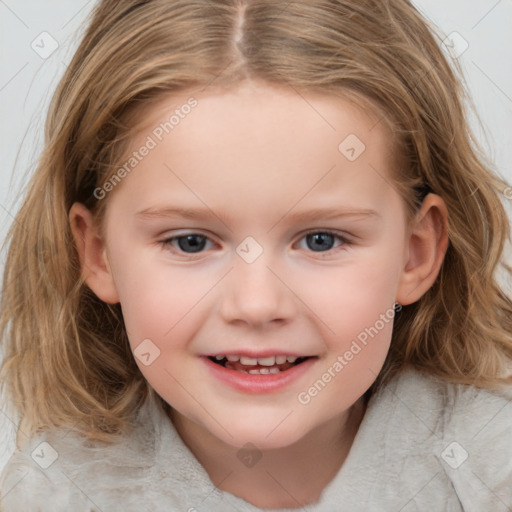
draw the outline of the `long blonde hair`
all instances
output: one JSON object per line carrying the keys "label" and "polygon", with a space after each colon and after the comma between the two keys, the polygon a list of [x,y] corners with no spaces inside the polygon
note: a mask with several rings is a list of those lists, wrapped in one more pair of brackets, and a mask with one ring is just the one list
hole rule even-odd
{"label": "long blonde hair", "polygon": [[17,444],[40,428],[63,426],[79,431],[92,440],[113,441],[152,391],[139,371],[130,349],[119,304],[110,305],[100,301],[84,283],[67,216],[73,202],[83,202],[101,222],[108,199],[98,200],[92,192],[110,178],[133,131],[133,115],[164,93],[219,84],[231,85],[250,77],[304,91],[347,95],[376,109],[395,129],[398,151],[403,162],[394,180],[412,217],[421,203],[421,191],[438,193],[446,202],[449,214],[449,247],[437,281],[419,301],[403,308],[396,317],[390,352],[372,390],[408,365],[454,382],[489,387],[512,382],[506,370],[512,355],[512,303],[494,278],[511,228],[499,196],[508,185],[490,170],[470,132],[463,105],[464,91],[426,22],[408,0],[301,0],[288,3],[265,0],[103,0],[96,8],[84,37],[53,98],[45,129],[45,149],[8,236],[9,249],[5,268],[0,323],[4,355],[0,379],[20,419]]}

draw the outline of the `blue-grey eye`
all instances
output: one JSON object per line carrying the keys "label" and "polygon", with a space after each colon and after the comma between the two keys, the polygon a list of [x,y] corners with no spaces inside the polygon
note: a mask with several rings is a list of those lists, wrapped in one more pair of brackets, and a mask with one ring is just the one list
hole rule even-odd
{"label": "blue-grey eye", "polygon": [[176,242],[180,250],[186,253],[196,253],[201,251],[205,248],[208,238],[202,235],[194,234],[189,235],[181,236],[174,237],[166,241],[169,243]]}
{"label": "blue-grey eye", "polygon": [[328,232],[314,232],[316,233],[311,233],[305,236],[306,244],[309,249],[315,252],[321,252],[328,251],[334,248],[336,239],[340,239],[340,237],[335,235]]}

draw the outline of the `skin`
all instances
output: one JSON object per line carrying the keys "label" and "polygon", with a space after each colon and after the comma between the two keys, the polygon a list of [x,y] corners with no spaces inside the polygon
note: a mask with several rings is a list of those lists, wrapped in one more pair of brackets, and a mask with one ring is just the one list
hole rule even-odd
{"label": "skin", "polygon": [[[430,193],[414,220],[407,222],[404,203],[392,184],[392,135],[374,113],[363,110],[344,98],[317,94],[299,95],[291,89],[247,81],[231,90],[209,89],[165,96],[146,110],[131,150],[139,149],[153,129],[193,94],[199,104],[109,193],[104,239],[85,206],[75,202],[69,216],[87,284],[104,302],[121,304],[132,349],[148,338],[161,352],[148,367],[136,361],[151,386],[173,407],[171,418],[182,438],[207,471],[214,484],[264,508],[295,507],[318,500],[321,492],[343,464],[365,412],[361,397],[377,377],[389,348],[393,322],[388,322],[308,404],[299,403],[298,394],[308,390],[366,328],[371,326],[397,302],[405,306],[416,301],[435,283],[447,246],[447,209],[441,197]],[[308,371],[284,388],[268,394],[249,394],[231,389],[207,372],[202,355],[272,349],[294,354],[314,355],[318,357]],[[205,218],[194,220],[176,217],[143,218],[136,213],[148,208],[208,208]],[[210,237],[201,253],[181,251],[176,239],[163,245],[164,240],[193,232]],[[372,209],[376,214],[296,219],[295,214],[322,207],[330,211]],[[352,163],[337,148],[349,134],[355,134],[367,147]],[[238,245],[250,235],[264,251],[254,262],[248,263],[235,252]],[[251,468],[242,464],[236,454],[249,441],[263,457]],[[327,250],[320,250],[306,233],[329,229],[344,238],[327,238]]]}

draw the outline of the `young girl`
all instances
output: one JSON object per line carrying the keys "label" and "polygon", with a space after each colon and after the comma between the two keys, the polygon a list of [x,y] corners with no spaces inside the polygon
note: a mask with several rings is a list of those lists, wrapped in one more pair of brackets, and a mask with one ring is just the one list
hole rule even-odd
{"label": "young girl", "polygon": [[1,326],[4,355],[1,376],[12,420],[18,422],[17,447],[2,475],[0,508],[5,511],[254,511],[266,509],[317,511],[506,511],[512,508],[512,302],[496,281],[497,271],[512,272],[501,258],[511,228],[502,203],[512,189],[491,172],[476,149],[463,111],[461,87],[424,19],[407,0],[304,0],[288,3],[259,0],[104,0],[97,6],[83,40],[54,97],[46,128],[46,147],[11,231],[3,288]]}

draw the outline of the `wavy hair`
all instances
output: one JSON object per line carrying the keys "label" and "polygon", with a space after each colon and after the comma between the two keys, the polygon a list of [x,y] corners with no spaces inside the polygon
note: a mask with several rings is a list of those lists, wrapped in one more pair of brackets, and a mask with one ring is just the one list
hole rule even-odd
{"label": "wavy hair", "polygon": [[84,203],[101,223],[108,200],[97,200],[93,191],[108,181],[134,131],[133,121],[148,102],[175,91],[219,85],[230,86],[249,77],[300,90],[342,95],[376,111],[393,129],[401,162],[394,178],[410,217],[415,215],[425,193],[434,192],[445,200],[449,215],[449,245],[440,273],[432,288],[414,304],[404,306],[395,318],[391,346],[382,370],[369,393],[408,365],[453,382],[491,388],[512,382],[507,370],[512,356],[512,303],[495,278],[500,267],[510,277],[512,268],[500,260],[511,229],[501,198],[508,184],[492,170],[470,131],[464,106],[465,92],[454,68],[444,56],[435,31],[408,0],[304,0],[277,2],[270,0],[102,0],[93,11],[84,36],[53,97],[45,128],[45,146],[6,241],[9,245],[3,283],[0,328],[4,358],[0,374],[3,389],[19,419],[17,446],[40,428],[65,426],[77,430],[91,440],[113,442],[152,391],[137,367],[129,345],[120,305],[101,302],[85,284],[67,216],[74,201]]}

